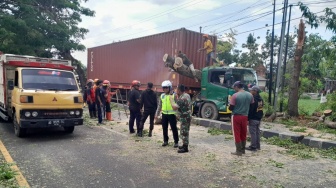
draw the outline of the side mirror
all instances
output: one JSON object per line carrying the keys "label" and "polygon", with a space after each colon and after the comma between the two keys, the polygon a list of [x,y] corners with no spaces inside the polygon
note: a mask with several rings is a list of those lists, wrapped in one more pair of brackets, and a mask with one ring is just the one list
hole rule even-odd
{"label": "side mirror", "polygon": [[14,81],[13,80],[9,80],[7,83],[7,85],[9,90],[13,90],[14,88]]}

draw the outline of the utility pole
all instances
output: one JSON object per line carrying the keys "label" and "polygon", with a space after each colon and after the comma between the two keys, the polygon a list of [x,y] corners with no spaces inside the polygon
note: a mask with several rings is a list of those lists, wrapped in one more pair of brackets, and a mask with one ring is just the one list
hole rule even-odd
{"label": "utility pole", "polygon": [[280,112],[284,111],[283,110],[283,105],[284,93],[284,89],[283,89],[285,82],[285,76],[287,60],[288,49],[289,37],[290,24],[291,18],[291,12],[293,4],[289,5],[289,13],[288,24],[287,31],[286,42],[286,46],[285,50],[286,48],[284,59],[283,71],[282,82],[282,88],[281,92],[282,94],[280,102]]}
{"label": "utility pole", "polygon": [[283,46],[285,34],[286,25],[287,10],[288,4],[288,0],[285,0],[284,5],[283,14],[282,27],[281,32],[280,47],[280,51],[278,56],[277,71],[277,78],[275,94],[274,103],[274,112],[278,111],[277,110],[277,101],[278,97],[279,87],[282,89],[283,86],[280,87],[280,83],[281,79],[280,78],[282,74],[281,67],[283,59],[282,54],[283,56]]}
{"label": "utility pole", "polygon": [[200,35],[202,32],[202,27],[200,25]]}
{"label": "utility pole", "polygon": [[276,0],[274,0],[273,5],[273,16],[272,31],[271,48],[271,53],[270,66],[269,83],[269,101],[268,101],[271,106],[272,104],[272,91],[273,69],[273,57],[274,51],[273,53],[274,47],[274,30],[275,18],[275,14]]}

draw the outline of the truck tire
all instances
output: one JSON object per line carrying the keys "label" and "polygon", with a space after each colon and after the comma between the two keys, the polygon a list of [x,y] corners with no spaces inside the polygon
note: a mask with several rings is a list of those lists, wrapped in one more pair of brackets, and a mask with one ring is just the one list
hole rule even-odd
{"label": "truck tire", "polygon": [[73,133],[75,127],[73,126],[69,126],[67,127],[63,127],[65,132],[70,134]]}
{"label": "truck tire", "polygon": [[22,129],[17,121],[16,114],[17,113],[14,113],[13,118],[13,122],[15,134],[16,136],[21,138],[25,136],[27,131],[27,129],[23,128]]}
{"label": "truck tire", "polygon": [[200,113],[202,118],[210,119],[215,120],[217,120],[219,117],[218,111],[216,105],[212,103],[204,103],[201,108],[201,113]]}

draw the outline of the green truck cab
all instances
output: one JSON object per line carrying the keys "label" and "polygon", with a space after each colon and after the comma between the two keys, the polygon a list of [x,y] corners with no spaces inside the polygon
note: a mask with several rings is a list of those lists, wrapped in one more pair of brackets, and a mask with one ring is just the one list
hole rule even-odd
{"label": "green truck cab", "polygon": [[253,69],[249,68],[233,67],[206,67],[202,69],[201,88],[200,94],[194,102],[192,106],[193,112],[192,114],[202,118],[218,120],[221,116],[230,116],[231,112],[228,107],[230,98],[234,93],[232,86],[234,82],[238,81],[242,81],[246,85],[250,84],[254,84],[258,85],[257,77],[256,73]]}

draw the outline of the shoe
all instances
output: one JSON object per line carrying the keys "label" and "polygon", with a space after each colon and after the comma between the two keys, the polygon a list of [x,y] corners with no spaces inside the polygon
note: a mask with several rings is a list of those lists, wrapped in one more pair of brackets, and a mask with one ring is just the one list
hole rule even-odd
{"label": "shoe", "polygon": [[161,145],[164,147],[168,145],[168,142],[165,142]]}
{"label": "shoe", "polygon": [[131,130],[130,133],[131,134],[135,133],[135,131],[133,130]]}
{"label": "shoe", "polygon": [[188,145],[183,145],[181,150],[180,148],[178,151],[178,153],[184,153],[188,152]]}
{"label": "shoe", "polygon": [[245,154],[246,143],[246,139],[245,141],[242,141],[241,144],[241,153],[244,154]]}
{"label": "shoe", "polygon": [[243,152],[242,154],[242,144],[240,141],[239,143],[235,143],[236,147],[236,152],[231,152],[232,155],[242,156]]}
{"label": "shoe", "polygon": [[138,137],[142,137],[142,131],[139,131],[137,134]]}
{"label": "shoe", "polygon": [[148,137],[152,137],[152,130],[149,130]]}
{"label": "shoe", "polygon": [[175,142],[174,147],[174,148],[178,148],[179,147],[177,142],[176,144]]}
{"label": "shoe", "polygon": [[246,150],[253,151],[257,151],[257,149],[253,147],[249,146],[250,147],[245,148]]}
{"label": "shoe", "polygon": [[183,149],[183,144],[182,146],[178,146],[178,149]]}

